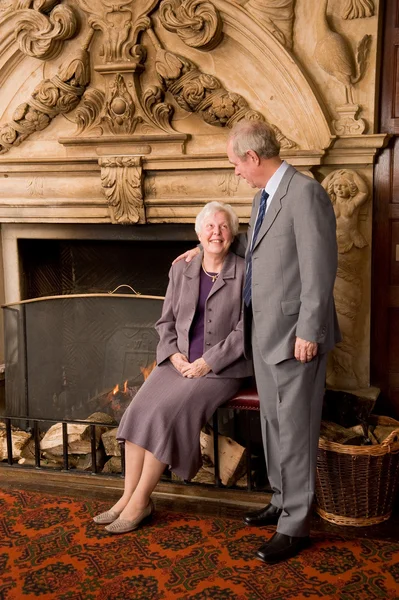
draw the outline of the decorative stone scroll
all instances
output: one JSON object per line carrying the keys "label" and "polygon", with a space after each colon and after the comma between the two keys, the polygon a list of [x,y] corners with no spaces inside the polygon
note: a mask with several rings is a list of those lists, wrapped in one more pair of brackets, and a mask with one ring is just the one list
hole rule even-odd
{"label": "decorative stone scroll", "polygon": [[[192,61],[168,51],[158,48],[155,67],[163,87],[171,93],[180,107],[187,111],[199,114],[204,121],[210,125],[222,127],[231,127],[241,119],[258,120],[264,120],[263,115],[251,109],[244,98],[239,94],[227,91],[216,77],[201,72]],[[295,147],[294,142],[285,138],[281,132],[276,128],[283,149]]]}
{"label": "decorative stone scroll", "polygon": [[175,33],[189,46],[203,50],[210,50],[216,47],[220,42],[222,38],[222,21],[220,15],[211,2],[207,0],[163,0],[160,6],[159,14],[162,25],[168,30]]}
{"label": "decorative stone scroll", "polygon": [[105,96],[103,92],[94,88],[90,88],[85,91],[82,97],[82,100],[75,113],[75,121],[78,126],[77,133],[78,135],[84,131],[92,128],[100,124],[101,119],[100,118],[105,102]]}
{"label": "decorative stone scroll", "polygon": [[362,387],[363,383],[357,371],[357,363],[360,343],[363,335],[363,325],[361,317],[364,293],[363,289],[366,270],[366,256],[360,251],[369,245],[359,229],[359,208],[366,203],[369,197],[369,191],[366,181],[354,170],[340,169],[329,174],[322,184],[331,198],[337,220],[338,268],[334,292],[334,296],[343,340],[338,344],[329,357],[329,384],[334,385],[337,379],[345,384],[349,388]]}
{"label": "decorative stone scroll", "polygon": [[335,109],[339,116],[338,119],[333,120],[333,125],[335,132],[339,135],[361,135],[366,129],[367,124],[365,120],[358,117],[361,107],[356,104],[344,104],[346,105],[336,106]]}
{"label": "decorative stone scroll", "polygon": [[113,223],[125,224],[146,223],[145,215],[143,193],[141,157],[134,157],[119,156],[115,157],[107,157],[98,159],[101,167],[101,182],[104,194],[108,201],[111,213],[111,219]]}
{"label": "decorative stone scroll", "polygon": [[56,75],[51,79],[45,79],[41,81],[32,94],[29,100],[19,105],[13,115],[13,120],[0,127],[0,154],[6,153],[12,146],[17,146],[33,133],[45,129],[56,115],[67,113],[77,107],[90,79],[89,56],[87,49],[91,36],[87,40],[85,47],[67,64],[61,65]]}
{"label": "decorative stone scroll", "polygon": [[352,19],[370,17],[374,15],[374,4],[373,0],[346,0],[341,13],[343,19]]}
{"label": "decorative stone scroll", "polygon": [[[16,15],[18,19],[15,29],[15,37],[21,51],[25,54],[39,59],[46,60],[55,58],[59,53],[65,40],[70,39],[76,33],[77,27],[77,21],[75,14],[71,8],[65,5],[54,6],[60,1],[50,2],[43,0],[41,1],[33,2],[33,9],[18,11]],[[51,11],[48,16],[41,13]]]}

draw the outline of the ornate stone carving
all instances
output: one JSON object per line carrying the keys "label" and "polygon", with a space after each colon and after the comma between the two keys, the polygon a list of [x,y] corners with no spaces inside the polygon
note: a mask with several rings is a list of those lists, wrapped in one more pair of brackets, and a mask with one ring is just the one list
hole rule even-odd
{"label": "ornate stone carving", "polygon": [[118,134],[126,134],[133,133],[138,123],[142,121],[141,117],[133,117],[136,109],[132,96],[128,91],[124,79],[119,72],[115,77],[111,87],[111,95],[105,106],[105,111],[102,120],[106,125],[111,133]]}
{"label": "ornate stone carving", "polygon": [[320,0],[317,7],[317,17],[316,21],[317,33],[317,43],[314,52],[314,56],[318,64],[323,70],[343,84],[345,89],[345,98],[347,104],[354,104],[353,91],[353,85],[360,81],[364,74],[371,41],[371,35],[365,35],[357,45],[355,57],[349,44],[344,37],[331,29],[328,23],[326,15],[327,0]]}
{"label": "ornate stone carving", "polygon": [[[187,111],[199,114],[205,122],[213,126],[232,127],[234,123],[244,118],[264,120],[263,116],[249,107],[245,99],[240,95],[226,90],[215,76],[202,73],[192,61],[168,51],[159,48],[155,64],[157,73],[164,88],[171,93],[180,107]],[[295,144],[286,138],[279,132],[283,148],[292,148]]]}
{"label": "ornate stone carving", "polygon": [[330,174],[323,182],[323,186],[327,191],[333,204],[337,222],[337,230],[338,252],[341,254],[346,253],[353,248],[351,247],[362,248],[368,244],[358,229],[359,208],[367,201],[369,193],[366,182],[355,171],[344,169],[340,169]]}
{"label": "ornate stone carving", "polygon": [[162,89],[157,86],[150,86],[144,93],[142,97],[142,107],[150,121],[154,122],[160,129],[168,132],[172,132],[174,131],[170,123],[174,110],[172,106],[164,101],[164,93]]}
{"label": "ornate stone carving", "polygon": [[90,129],[96,126],[100,125],[100,117],[105,101],[105,96],[103,92],[94,88],[92,89],[87,89],[82,96],[82,100],[75,113],[75,121],[78,125],[77,134],[81,134],[85,130]]}
{"label": "ornate stone carving", "polygon": [[340,115],[338,119],[333,120],[333,125],[335,132],[339,135],[359,135],[364,133],[367,125],[365,120],[357,117],[362,107],[356,104],[347,104],[335,107],[336,112]]}
{"label": "ornate stone carving", "polygon": [[234,195],[238,188],[239,182],[239,178],[233,173],[229,172],[218,177],[218,186],[220,187],[223,194],[229,197]]}
{"label": "ornate stone carving", "polygon": [[12,11],[13,12],[32,8],[41,12],[46,13],[50,12],[55,5],[59,4],[63,0],[2,0],[0,6],[0,15],[1,13],[5,14]]}
{"label": "ornate stone carving", "polygon": [[93,28],[102,31],[104,39],[101,53],[106,63],[128,62],[132,60],[136,61],[140,52],[135,46],[140,32],[147,29],[151,24],[148,15],[160,0],[140,0],[139,4],[128,0],[101,0],[77,0],[82,9],[90,15],[88,21]]}
{"label": "ornate stone carving", "polygon": [[45,129],[56,115],[67,113],[76,108],[89,82],[90,77],[89,62],[89,55],[86,48],[90,42],[91,36],[87,41],[86,46],[69,62],[60,66],[57,74],[51,79],[43,79],[32,94],[31,98],[18,106],[13,115],[13,120],[0,128],[0,155],[6,152],[13,146],[17,146],[34,132]]}
{"label": "ornate stone carving", "polygon": [[370,17],[374,15],[374,4],[373,0],[346,0],[341,13],[343,19],[352,19]]}
{"label": "ornate stone carving", "polygon": [[30,197],[33,198],[43,198],[44,196],[44,182],[42,177],[34,177],[28,184],[28,192]]}
{"label": "ornate stone carving", "polygon": [[331,198],[337,220],[338,268],[334,294],[343,339],[331,354],[329,365],[329,383],[334,385],[336,377],[347,386],[353,388],[362,384],[360,377],[357,372],[357,358],[359,351],[359,341],[362,337],[362,324],[359,319],[361,312],[363,300],[364,270],[364,261],[363,254],[358,251],[369,245],[359,229],[359,208],[367,202],[369,195],[368,186],[362,177],[353,170],[341,169],[331,173],[322,183]]}
{"label": "ornate stone carving", "polygon": [[145,222],[145,216],[143,194],[141,157],[121,157],[108,157],[99,159],[99,164],[101,167],[101,182],[104,194],[108,201],[111,212],[111,219],[113,223],[127,224]]}
{"label": "ornate stone carving", "polygon": [[159,15],[162,24],[166,29],[175,33],[189,46],[205,50],[210,50],[216,47],[220,42],[222,38],[222,21],[218,12],[215,8],[212,3],[206,0],[163,0],[160,6]]}
{"label": "ornate stone carving", "polygon": [[295,16],[294,10],[295,0],[250,0],[239,3],[244,5],[246,11],[257,18],[284,47],[292,49],[293,31],[293,27]]}
{"label": "ornate stone carving", "polygon": [[[15,29],[15,38],[21,50],[24,54],[44,60],[52,59],[57,56],[62,47],[64,40],[69,39],[74,35],[77,29],[77,21],[74,13],[72,9],[66,5],[54,6],[60,2],[49,2],[43,1],[33,2],[33,9],[22,10],[17,14],[18,20]],[[41,14],[51,11],[49,15]]]}

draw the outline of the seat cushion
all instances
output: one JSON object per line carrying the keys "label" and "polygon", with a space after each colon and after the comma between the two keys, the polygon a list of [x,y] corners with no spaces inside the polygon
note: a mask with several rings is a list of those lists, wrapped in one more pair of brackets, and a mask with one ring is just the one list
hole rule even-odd
{"label": "seat cushion", "polygon": [[249,410],[254,410],[259,411],[259,399],[256,387],[251,388],[243,388],[238,391],[231,399],[222,405],[222,408],[236,409]]}

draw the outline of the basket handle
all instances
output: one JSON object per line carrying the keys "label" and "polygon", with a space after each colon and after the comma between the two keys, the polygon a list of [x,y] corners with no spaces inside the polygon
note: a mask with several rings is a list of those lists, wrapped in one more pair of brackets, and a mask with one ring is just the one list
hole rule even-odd
{"label": "basket handle", "polygon": [[399,428],[394,430],[393,430],[381,444],[381,446],[385,447],[390,446],[394,444],[398,446],[395,450],[390,450],[391,453],[395,454],[399,452],[399,443],[398,445],[399,439]]}

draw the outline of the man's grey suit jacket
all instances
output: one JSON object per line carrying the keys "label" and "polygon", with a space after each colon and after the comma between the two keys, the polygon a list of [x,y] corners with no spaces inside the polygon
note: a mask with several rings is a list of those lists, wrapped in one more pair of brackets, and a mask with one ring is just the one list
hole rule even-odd
{"label": "man's grey suit jacket", "polygon": [[[329,352],[340,339],[340,335],[333,296],[333,290],[337,268],[336,221],[331,201],[328,195],[319,183],[289,166],[269,206],[253,249],[252,294],[252,311],[244,309],[245,355],[250,356],[251,327],[253,318],[260,353],[267,364],[275,364],[294,357],[295,337],[318,343],[318,352],[323,353]],[[260,191],[254,199],[247,237],[246,259],[248,260],[250,242],[260,202]]]}

